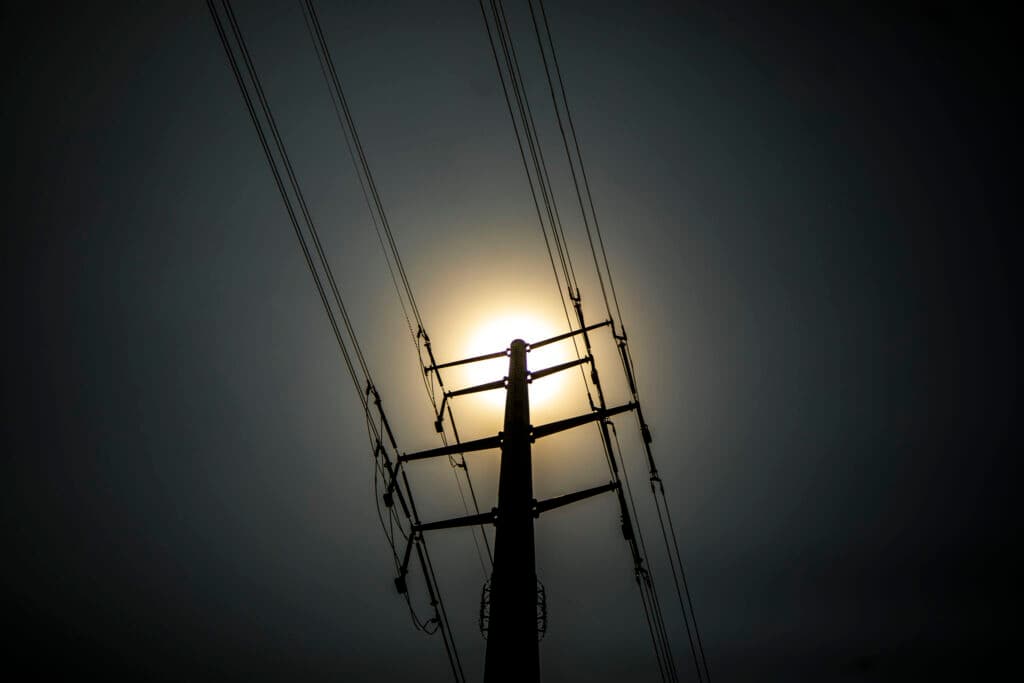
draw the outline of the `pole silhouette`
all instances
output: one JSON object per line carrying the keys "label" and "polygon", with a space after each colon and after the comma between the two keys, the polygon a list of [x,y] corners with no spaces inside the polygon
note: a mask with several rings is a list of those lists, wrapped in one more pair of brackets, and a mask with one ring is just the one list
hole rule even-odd
{"label": "pole silhouette", "polygon": [[[534,539],[534,519],[545,513],[605,493],[615,492],[619,500],[623,535],[633,551],[637,583],[644,592],[649,574],[636,541],[617,466],[613,467],[611,482],[538,501],[533,498],[531,443],[539,439],[596,422],[604,426],[612,416],[640,409],[635,400],[612,407],[592,405],[590,412],[535,426],[530,423],[529,383],[586,364],[593,364],[593,357],[589,354],[570,361],[530,372],[525,359],[529,351],[611,325],[610,319],[529,344],[518,338],[504,351],[438,364],[432,360],[425,373],[509,355],[509,371],[506,378],[445,392],[434,426],[440,432],[446,403],[454,397],[501,389],[507,391],[503,431],[493,435],[416,452],[399,454],[396,468],[385,458],[385,469],[389,483],[383,494],[384,504],[392,508],[396,499],[403,504],[398,473],[411,462],[500,448],[501,455],[497,506],[488,512],[426,522],[413,520],[395,582],[398,593],[408,593],[406,578],[414,546],[422,540],[424,532],[489,524],[496,526],[492,574],[481,598],[480,626],[487,638],[484,668],[484,683],[537,683],[539,679],[539,638],[546,630],[546,603],[543,590],[537,578]],[[645,591],[645,611],[649,605]]]}
{"label": "pole silhouette", "polygon": [[534,542],[534,507],[532,483],[531,438],[526,360],[527,346],[522,339],[515,339],[510,346],[510,360],[502,441],[494,558],[490,598],[490,615],[485,663],[484,683],[500,683],[507,681],[533,683],[539,680],[539,655],[537,621],[537,585]]}

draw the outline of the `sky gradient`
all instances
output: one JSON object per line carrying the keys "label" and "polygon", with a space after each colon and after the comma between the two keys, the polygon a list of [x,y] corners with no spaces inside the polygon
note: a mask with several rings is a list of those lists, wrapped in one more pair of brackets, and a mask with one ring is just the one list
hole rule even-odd
{"label": "sky gradient", "polygon": [[[976,675],[1008,655],[1012,540],[1021,532],[1009,457],[1020,448],[1017,271],[1022,242],[1011,209],[1020,86],[1007,76],[1012,45],[1006,17],[892,10],[887,14],[562,2],[547,7],[614,274],[713,676],[717,680],[905,680],[951,671]],[[4,599],[15,663],[39,677],[94,671],[114,679],[449,680],[440,642],[416,632],[393,588],[391,558],[376,521],[365,423],[204,2],[3,10],[7,181],[5,387]],[[560,308],[476,3],[367,3],[317,4],[336,65],[439,359],[459,358],[476,330],[497,314],[525,314],[558,324]],[[236,3],[239,18],[404,451],[437,445],[413,350],[296,3]],[[547,588],[550,626],[540,652],[544,680],[654,680],[657,674],[611,496],[548,513],[537,522],[538,573]],[[455,530],[428,538],[470,681],[482,679],[483,644],[475,625],[482,575],[469,532]],[[588,431],[535,448],[537,498],[603,483],[599,440]],[[417,469],[414,484],[425,520],[462,513],[446,464]],[[572,215],[573,195],[548,105],[538,117],[564,215]],[[568,225],[589,318],[604,316],[579,222]],[[496,429],[501,409],[463,399],[465,439]],[[497,454],[469,460],[484,501],[496,492]],[[509,3],[523,54],[535,49],[523,6]],[[681,673],[691,673],[681,621],[667,617]],[[632,433],[625,457],[642,499],[647,479]],[[550,417],[573,415],[586,406],[577,381]],[[597,358],[612,395],[624,399],[617,360]],[[538,62],[525,71],[538,111],[546,101]]]}

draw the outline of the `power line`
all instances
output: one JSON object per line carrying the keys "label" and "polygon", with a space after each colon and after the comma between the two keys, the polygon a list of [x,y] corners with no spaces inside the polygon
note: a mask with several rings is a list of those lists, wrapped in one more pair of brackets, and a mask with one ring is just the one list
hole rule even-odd
{"label": "power line", "polygon": [[[221,16],[212,0],[206,2],[229,63],[244,100],[261,145],[321,300],[367,419],[367,423],[374,445],[375,463],[378,454],[388,457],[381,439],[382,431],[386,432],[392,447],[397,450],[369,370],[322,245],[319,235],[291,163],[268,101],[229,0],[221,0],[221,6],[244,64],[249,83],[243,75]],[[440,630],[455,680],[464,682],[465,678],[440,593],[436,589],[436,578],[423,539],[417,538],[416,543],[417,555],[425,578],[431,604],[435,611],[436,630]],[[312,238],[321,267],[327,277],[334,300],[360,367],[367,387],[364,394],[362,386],[323,283],[280,171],[249,89],[250,83],[256,94],[260,110],[268,128],[308,232]],[[405,512],[411,528],[419,522],[407,478],[403,474],[404,499],[399,491],[400,500],[408,499],[409,505]],[[369,417],[368,396],[373,393],[382,426],[377,427]],[[395,556],[393,532],[384,533]],[[419,621],[409,603],[414,622]]]}
{"label": "power line", "polygon": [[[366,416],[368,430],[374,446],[375,498],[378,473],[394,483],[400,473],[401,485],[397,488],[410,530],[407,534],[392,507],[386,523],[378,505],[378,519],[397,563],[396,530],[415,548],[435,616],[424,623],[416,614],[407,593],[406,600],[416,627],[431,633],[440,631],[456,681],[465,679],[433,567],[422,534],[407,476],[385,416],[382,404],[308,206],[229,0],[220,0],[289,185],[287,187],[245,80],[213,0],[207,0],[220,38]],[[528,2],[564,147],[609,319],[633,397],[649,463],[652,492],[699,680],[708,678],[707,663],[680,557],[679,547],[663,484],[658,476],[650,446],[650,432],[642,416],[620,308],[543,2],[539,6],[598,242],[595,246],[534,7]],[[572,325],[550,241],[554,242],[567,290],[576,310],[592,368],[592,380],[598,393],[600,409],[595,404],[581,366],[580,370],[592,409],[607,411],[583,320],[581,297],[572,260],[508,22],[501,0],[490,0],[493,22],[505,64],[504,70],[491,32],[491,22],[481,0],[479,1],[528,182],[568,325]],[[364,152],[312,1],[304,0],[304,19],[316,48],[320,69],[332,93],[332,100],[409,330],[422,362],[420,339],[423,338],[432,369],[443,392],[443,385],[407,274]],[[649,569],[648,557],[627,472],[623,466],[624,488],[635,520],[639,545],[630,534],[637,580],[662,679],[678,680],[656,585]],[[617,462],[623,459],[614,426],[606,417],[599,422],[610,469],[616,484],[619,483]],[[597,248],[600,250],[622,335],[616,333]],[[464,470],[474,506],[480,512],[463,454],[461,464],[449,456],[451,467]],[[397,457],[394,468],[391,464],[382,437],[385,433]],[[372,395],[379,415],[379,425],[370,418],[368,399]],[[436,412],[433,378],[423,381]],[[460,442],[450,406],[447,413],[457,445]],[[696,649],[683,599],[684,591],[696,637]],[[312,250],[299,223],[300,214],[314,247]],[[468,513],[468,504],[456,472],[459,494]],[[627,523],[627,505],[622,501],[624,525]],[[518,122],[512,106],[513,95],[519,113]],[[582,360],[575,337],[572,338],[578,359]],[[609,427],[615,436],[615,449],[609,438]],[[410,311],[418,331],[413,332]],[[363,383],[354,366],[358,363]],[[527,161],[527,147],[533,171]],[[314,250],[320,267],[313,261]],[[671,532],[672,544],[664,522]],[[342,325],[349,342],[341,333]],[[442,429],[442,440],[448,442]]]}
{"label": "power line", "polygon": [[[624,322],[593,198],[574,123],[543,0],[539,1],[547,44],[546,49],[532,0],[528,0],[531,19],[546,77],[548,89],[569,167],[578,204],[607,314],[611,320],[618,319],[620,334],[613,332],[627,378],[637,406],[637,417],[648,458],[654,501],[676,591],[695,663],[698,680],[709,679],[706,657],[693,610],[692,599],[686,580],[670,510],[665,495],[663,483],[658,475],[650,445],[650,431],[642,416],[632,360],[628,350]],[[550,179],[526,93],[521,73],[501,0],[490,0],[496,29],[505,58],[513,93],[515,97],[538,183],[548,216],[555,244],[567,283],[571,283],[569,292],[583,327],[580,290],[575,285],[575,273],[571,267],[571,256],[551,188]],[[644,601],[645,611],[649,606],[654,613],[652,636],[663,645],[660,649],[656,642],[656,650],[668,648],[668,641],[654,583],[646,572],[651,594]],[[533,179],[526,163],[522,140],[519,136],[508,90],[505,86],[500,64],[499,73],[523,161],[543,231],[544,226],[533,188]],[[670,653],[662,668],[663,653],[659,653],[659,663],[663,675],[673,678],[677,676]],[[593,378],[602,408],[605,404],[594,366]],[[491,48],[497,62],[497,55],[486,14],[484,13]],[[627,474],[626,489],[635,517],[636,513]],[[611,451],[610,444],[606,444],[610,468],[614,469],[614,456]],[[561,96],[561,108],[552,75],[552,64],[558,81],[558,90]],[[640,537],[642,558],[646,562],[647,556],[641,532]],[[667,520],[671,533],[671,544],[665,525]],[[550,245],[544,232],[545,242],[551,256]],[[546,55],[549,51],[551,56],[551,65]],[[615,312],[613,316],[611,302],[614,302]],[[565,123],[560,110],[565,110]],[[594,225],[593,232],[590,226],[591,219]],[[659,486],[655,492],[655,480]],[[662,504],[666,512],[662,516]],[[569,136],[573,141],[570,149]],[[691,634],[691,619],[694,624]],[[566,123],[570,132],[567,136]],[[580,182],[581,178],[583,187],[581,192]],[[579,175],[575,172],[578,164]],[[597,236],[596,245],[593,233]]]}
{"label": "power line", "polygon": [[[487,15],[481,0],[480,5],[493,55],[495,59],[524,167],[557,284],[559,280],[534,185],[535,175],[569,292],[577,311],[580,327],[584,327],[579,292],[563,227],[558,216],[550,180],[524,84],[506,16],[500,0],[491,0],[491,6],[498,42],[501,46],[512,92],[510,97]],[[677,675],[657,593],[648,569],[643,568],[648,556],[640,533],[640,548],[633,546],[639,589],[660,670],[664,679],[676,681]],[[607,427],[602,425],[604,436],[603,442],[613,476],[618,479],[615,457],[607,432]],[[592,366],[592,379],[598,392],[601,409],[605,407],[596,368]],[[512,105],[513,95],[524,131],[521,136]],[[626,490],[635,518],[636,512],[630,485],[626,480]],[[589,387],[583,374],[584,381],[592,409],[598,409],[590,395]],[[526,147],[534,166],[532,175],[526,160]],[[568,310],[559,285],[559,290],[568,321]],[[589,339],[584,334],[584,340],[590,355]],[[595,255],[595,266],[599,268]],[[525,146],[522,137],[526,138]]]}
{"label": "power line", "polygon": [[367,413],[367,405],[361,391],[361,384],[357,376],[350,354],[327,296],[290,198],[257,112],[220,17],[212,0],[206,0],[233,73],[238,84],[270,169],[302,251],[303,255],[332,328],[336,341],[365,413]]}
{"label": "power line", "polygon": [[[682,606],[682,595],[685,594],[690,618],[693,623],[693,629],[697,644],[697,649],[700,655],[700,663],[703,667],[703,679],[710,682],[710,675],[703,644],[695,614],[692,599],[681,558],[677,537],[665,494],[663,482],[659,478],[657,482],[660,488],[661,502],[665,509],[665,519],[667,520],[674,550],[675,558],[678,568],[683,591],[681,594],[678,582],[676,586],[677,596],[680,600],[680,608],[686,620],[687,609]],[[659,522],[662,526],[662,533],[664,538],[665,532],[659,509]],[[702,677],[698,666],[698,680]],[[669,558],[670,563],[674,560],[670,553]],[[666,548],[668,545],[668,538],[665,537]],[[687,624],[687,631],[689,636],[689,624]],[[694,644],[691,639],[691,650]],[[655,484],[652,480],[652,489]],[[673,570],[673,577],[675,580],[675,574]],[[657,506],[657,496],[655,496]]]}
{"label": "power line", "polygon": [[[325,83],[331,95],[332,104],[363,193],[403,314],[419,359],[422,364],[421,337],[429,349],[430,342],[386,212],[335,66],[320,19],[312,0],[301,0],[303,15]],[[469,468],[463,454],[458,461],[452,456],[449,460],[460,497],[468,514],[469,510],[458,471],[462,469],[476,514],[480,512]],[[424,372],[421,379],[436,414],[437,405],[432,382]],[[488,564],[492,561],[490,545],[482,525],[480,529]],[[473,538],[482,571],[487,574],[483,553],[474,533]],[[459,441],[453,417],[449,409],[450,420],[455,441]],[[415,332],[409,317],[410,310],[418,328]],[[402,283],[401,289],[395,276],[396,268]],[[441,436],[443,443],[448,444],[447,437],[442,430]]]}
{"label": "power line", "polygon": [[229,0],[224,0],[224,5],[228,20],[265,116],[296,199],[319,258],[320,265],[326,275],[337,308],[362,371],[364,382],[372,383],[372,378],[349,316],[322,244],[314,221],[289,158],[277,125],[257,74],[255,66],[243,38],[232,7]]}
{"label": "power line", "polygon": [[[303,0],[300,0],[304,20],[317,58],[321,73],[331,95],[332,106],[338,120],[348,154],[354,169],[379,243],[410,334],[415,337],[415,332],[409,317],[405,299],[399,285],[392,262],[392,257],[386,247],[367,181],[364,177],[365,170],[357,158],[343,113],[329,73],[327,63],[311,18],[311,11]],[[372,183],[372,175],[368,181]]]}
{"label": "power line", "polygon": [[[488,15],[482,0],[478,3],[509,115],[526,178],[548,256],[559,297],[568,328],[572,329],[573,325],[566,299],[566,291],[571,297],[576,286],[567,268],[561,242],[555,231],[553,218],[549,212],[552,235],[550,240],[537,195],[538,189],[534,183],[533,175],[526,157],[526,147],[530,148],[535,171],[538,167],[528,114],[522,104],[521,98],[517,96],[516,100],[521,122],[517,119],[512,102],[513,98],[509,91],[509,85],[517,95],[520,90],[519,81],[507,48],[506,25],[501,21],[499,9],[492,0],[491,4],[494,27],[493,33],[491,27],[492,20]],[[551,239],[555,241],[565,280],[566,290],[562,290],[562,282],[551,246]],[[508,71],[508,84],[494,40],[495,33],[499,38]],[[590,405],[595,406],[581,365],[580,372]],[[581,358],[578,344],[573,337],[573,344],[577,359]],[[538,186],[544,178],[538,172]],[[523,142],[523,136],[527,136],[527,146]],[[524,134],[519,134],[521,124]]]}
{"label": "power line", "polygon": [[[635,562],[635,570],[637,574],[637,580],[642,592],[646,589],[649,597],[653,604],[652,609],[655,613],[654,622],[654,632],[659,634],[655,644],[656,650],[660,648],[665,652],[664,656],[667,660],[664,666],[667,680],[678,680],[674,673],[674,663],[672,659],[670,646],[665,631],[660,609],[655,609],[657,602],[657,596],[653,588],[653,580],[644,537],[631,487],[628,471],[622,458],[622,452],[614,422],[609,421],[610,432],[614,438],[615,448],[619,455],[619,460],[623,462],[622,473],[626,494],[636,525],[635,535],[638,541],[640,562]],[[646,577],[644,582],[640,582],[641,576]],[[634,555],[638,552],[634,548]]]}
{"label": "power line", "polygon": [[510,80],[520,115],[541,194],[570,295],[578,290],[575,273],[562,227],[541,144],[529,100],[528,94],[512,38],[506,14],[501,0],[490,0],[499,39],[510,76]]}
{"label": "power line", "polygon": [[[556,53],[543,0],[538,0],[555,71],[558,79],[562,100],[580,168],[582,178],[593,220],[608,279],[620,326],[622,325],[622,316],[603,240],[585,167],[571,111],[569,106],[563,79]],[[534,23],[535,30],[537,30],[536,20],[533,9],[532,0],[528,0]],[[545,69],[550,86],[550,75],[547,70],[547,65],[545,59]],[[593,243],[590,239],[590,244],[593,252]],[[600,267],[598,274],[600,281]],[[590,238],[588,226],[588,239]],[[555,107],[557,115],[557,103]],[[577,184],[577,194],[579,189]],[[611,313],[609,308],[609,317]]]}
{"label": "power line", "polygon": [[533,27],[542,61],[556,119],[566,155],[584,226],[593,257],[598,280],[609,318],[612,317],[607,294],[600,266],[598,263],[587,215],[582,196],[572,155],[570,151],[566,134],[552,80],[545,49],[538,26],[532,2],[528,2]]}
{"label": "power line", "polygon": [[[677,539],[662,480],[658,476],[650,446],[650,432],[638,407],[637,415],[649,459],[652,493],[677,595],[697,669],[698,680],[710,680],[705,652],[693,608],[692,599],[685,576]],[[538,0],[548,45],[558,82],[559,90],[575,152],[575,160],[578,164],[604,267],[621,332],[617,337],[624,370],[627,376],[635,400],[639,406],[639,395],[636,387],[635,372],[628,350],[624,322],[607,255],[581,150],[552,36],[549,22],[543,0]],[[583,201],[573,159],[559,109],[559,104],[532,0],[528,0],[532,23],[543,63],[553,107],[561,135],[599,283],[608,315],[612,316],[601,268]],[[671,545],[665,529],[666,519],[671,533]],[[683,598],[684,593],[689,610],[684,607]],[[693,635],[690,631],[691,618],[693,623]],[[661,510],[663,505],[665,512],[664,519]]]}

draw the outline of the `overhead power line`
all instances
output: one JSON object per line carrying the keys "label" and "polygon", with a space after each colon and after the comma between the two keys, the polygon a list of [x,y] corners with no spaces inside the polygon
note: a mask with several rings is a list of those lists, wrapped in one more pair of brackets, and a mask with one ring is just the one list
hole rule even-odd
{"label": "overhead power line", "polygon": [[[623,318],[595,207],[592,193],[553,40],[544,0],[537,0],[544,26],[544,33],[558,83],[558,89],[573,143],[575,162],[569,146],[541,34],[532,0],[528,0],[532,23],[544,66],[554,111],[556,116],[594,263],[608,315],[613,318],[603,280],[607,277],[621,331],[619,342],[620,354],[635,400],[639,405],[639,394],[636,388],[635,369],[628,351]],[[693,608],[692,598],[686,579],[670,509],[666,498],[664,484],[657,472],[650,449],[649,431],[638,409],[637,414],[649,458],[652,492],[680,606],[697,668],[698,680],[710,680],[706,656]],[[599,262],[576,172],[578,164],[601,256]],[[666,521],[671,534],[671,544],[665,527]],[[690,626],[692,620],[693,634]]]}
{"label": "overhead power line", "polygon": [[[219,11],[214,0],[207,0],[208,7],[230,67],[237,83],[302,251],[366,418],[374,454],[374,467],[386,470],[393,476],[395,471],[383,439],[385,435],[397,459],[397,446],[383,410],[381,401],[319,236],[317,228],[304,197],[301,188],[230,1],[221,0]],[[409,603],[411,615],[418,628],[432,632],[440,632],[456,683],[464,681],[465,677],[424,539],[415,537],[415,548],[435,617],[428,622],[420,621]],[[411,531],[401,533],[408,537],[419,523],[408,480],[403,474],[398,494]],[[389,525],[381,519],[393,556],[397,560],[392,523],[394,514],[389,512]],[[369,401],[371,396],[379,418],[379,426],[371,417]],[[348,339],[347,344],[338,322],[340,316]],[[323,277],[327,279],[332,298],[328,296]],[[231,34],[226,31],[221,14],[226,18]],[[353,348],[357,363],[353,362],[348,344]],[[282,165],[288,181],[287,186],[281,172]],[[240,67],[236,51],[241,57],[244,70]],[[313,258],[313,251],[317,254],[319,267]],[[310,250],[309,239],[313,242],[314,250]],[[356,364],[362,372],[362,377],[357,373]],[[268,141],[268,130],[274,146]],[[306,229],[300,225],[299,214]],[[257,108],[252,93],[256,95]]]}
{"label": "overhead power line", "polygon": [[[621,334],[618,343],[623,363],[634,397],[639,405],[640,399],[636,384],[636,373],[628,347],[622,310],[615,288],[587,171],[569,104],[547,13],[543,0],[537,0],[541,10],[547,47],[558,83],[558,90],[572,142],[575,159],[570,151],[548,62],[546,51],[533,1],[527,0],[530,16],[541,54],[553,106],[583,220],[606,310],[612,316],[604,281],[606,277]],[[677,595],[699,680],[711,680],[707,657],[693,611],[693,602],[688,585],[670,508],[665,493],[665,484],[658,475],[650,449],[650,432],[643,420],[641,412],[636,411],[650,465],[650,483],[659,525],[662,530]],[[599,263],[578,177],[575,168],[578,164],[580,171],[601,258]],[[671,545],[666,530],[666,521],[671,532]],[[690,633],[690,622],[694,627]]]}
{"label": "overhead power line", "polygon": [[[300,0],[304,18],[341,131],[371,217],[372,222],[420,363],[423,364],[423,349],[432,357],[430,341],[384,205],[372,172],[333,59],[318,12],[312,0]],[[449,461],[460,498],[468,515],[470,502],[476,513],[480,511],[468,464],[462,454],[450,456]],[[482,572],[486,575],[493,558],[486,532],[482,526],[477,530],[482,539],[483,550],[474,531],[473,538]],[[438,372],[431,375],[425,372],[421,375],[427,395],[436,414],[438,409],[433,380],[441,381]],[[455,442],[459,442],[457,427],[449,406],[449,422]],[[470,497],[467,501],[459,473],[461,469]],[[447,445],[447,436],[442,429],[440,438]],[[415,331],[409,317],[410,311],[416,324]]]}
{"label": "overhead power line", "polygon": [[[526,0],[575,194],[607,315],[614,322],[613,331],[623,368],[637,407],[636,413],[648,461],[651,487],[660,528],[698,679],[710,681],[705,652],[693,608],[693,602],[684,571],[677,537],[663,482],[658,474],[651,448],[651,434],[641,411],[635,368],[629,351],[622,311],[615,286],[591,188],[543,0],[538,0],[540,20],[532,0]],[[555,199],[506,14],[501,0],[490,0],[494,28],[506,62],[503,70],[491,30],[491,22],[481,0],[480,5],[524,167],[567,319],[568,311],[551,248],[553,242],[579,323],[583,328],[582,298],[576,281],[571,252]],[[654,583],[650,575],[642,532],[638,526],[639,548],[650,590],[641,589],[662,676],[670,680],[677,677]],[[602,410],[605,404],[595,365],[592,378]],[[538,200],[535,182],[544,204],[552,237],[550,241]],[[611,468],[615,469],[615,453],[605,431],[605,446]],[[632,506],[632,491],[626,476],[624,488]],[[513,98],[519,113],[519,122],[513,110]],[[504,84],[506,70],[511,89]],[[527,164],[527,149],[533,165]]]}
{"label": "overhead power line", "polygon": [[[478,525],[487,553],[487,564],[474,534],[482,571],[494,563],[484,524],[496,522],[492,513],[481,514],[448,397],[499,386],[502,381],[452,392],[445,389],[438,365],[401,255],[312,0],[300,0],[303,14],[334,109],[421,367],[424,387],[433,407],[444,447],[409,456],[400,452],[315,223],[229,0],[207,0],[208,7],[322,304],[365,415],[373,456],[375,501],[384,500],[386,512],[377,504],[377,515],[398,573],[397,583],[417,630],[440,634],[456,683],[466,679],[422,531],[429,529]],[[664,484],[655,465],[650,429],[643,417],[633,361],[629,351],[624,321],[546,10],[542,0],[536,13],[532,0],[527,3],[561,140],[608,319],[588,327],[585,322],[577,274],[516,47],[502,0],[489,0],[490,15],[481,0],[479,5],[562,306],[571,332],[543,342],[572,338],[578,360],[541,373],[579,367],[592,413],[565,421],[576,426],[595,421],[600,432],[611,479],[609,485],[567,496],[575,500],[601,491],[617,491],[623,518],[623,531],[634,560],[634,572],[661,679],[676,682],[679,677],[628,473],[612,416],[624,408],[608,409],[587,331],[609,325],[633,399],[626,407],[636,413],[647,459],[649,479],[657,517],[698,681],[711,681]],[[404,462],[433,455],[448,455],[467,517],[423,525],[418,517]],[[433,616],[425,620],[418,615],[404,583],[413,551],[421,568]],[[457,470],[462,469],[476,515],[471,513]],[[445,407],[455,444],[450,446],[444,426]],[[596,402],[582,367],[589,362]],[[444,396],[438,409],[434,381]],[[582,355],[575,336],[581,335],[586,355]],[[470,450],[484,447],[477,441],[464,444]],[[576,315],[577,331],[569,311],[570,301]],[[392,502],[396,495],[404,520]],[[565,503],[547,501],[545,509]],[[381,481],[388,483],[383,493],[378,489]],[[405,549],[400,558],[398,546],[403,541]],[[424,350],[430,363],[423,365]]]}
{"label": "overhead power line", "polygon": [[[551,248],[552,241],[559,257],[569,297],[573,303],[580,328],[585,327],[580,298],[570,251],[560,219],[545,161],[506,14],[501,0],[490,0],[490,18],[481,0],[480,7],[500,80],[536,211],[551,262],[567,322],[572,326]],[[652,638],[652,642],[663,680],[677,680],[677,675],[655,585],[651,577],[646,548],[643,542],[642,530],[638,527],[639,546],[631,539],[639,590]],[[601,423],[602,440],[610,470],[617,481],[618,466],[606,423]],[[592,367],[592,377],[598,396],[598,404],[594,402],[584,373],[583,378],[591,408],[603,411],[605,403],[596,367]],[[631,488],[626,478],[626,494],[636,515]],[[589,337],[584,336],[588,356],[590,352]],[[499,58],[496,43],[500,46],[504,61]],[[541,213],[538,192],[546,210]],[[545,227],[544,215],[549,223]]]}
{"label": "overhead power line", "polygon": [[[507,34],[507,23],[502,19],[503,11],[493,0],[490,4],[492,16],[488,15],[483,0],[478,0],[480,10],[515,136],[519,153],[549,260],[568,329],[573,329],[573,324],[566,296],[573,296],[577,289],[573,272],[569,267],[563,245],[564,241],[557,229],[550,201],[551,194],[537,154],[538,144],[535,138],[535,128],[532,123],[532,115],[524,103],[522,77],[512,57],[509,47],[510,40]],[[581,376],[591,407],[595,405],[581,366]],[[553,241],[562,267],[561,277],[552,248]],[[577,359],[582,357],[577,342],[573,337],[573,344]],[[495,34],[502,49],[504,63],[499,56],[495,41]],[[538,191],[544,199],[545,211],[541,210]],[[528,148],[531,162],[526,161]],[[565,291],[562,287],[563,276],[565,281]],[[543,219],[546,213],[548,217],[548,223]],[[517,106],[513,110],[513,98]]]}

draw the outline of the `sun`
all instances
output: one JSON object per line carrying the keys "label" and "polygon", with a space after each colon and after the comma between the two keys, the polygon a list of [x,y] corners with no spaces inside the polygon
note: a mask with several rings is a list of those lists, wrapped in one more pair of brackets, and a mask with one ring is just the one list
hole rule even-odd
{"label": "sun", "polygon": [[[559,327],[540,318],[522,314],[502,314],[487,320],[478,326],[468,337],[463,357],[482,355],[507,349],[513,339],[522,339],[529,344],[553,337],[566,331],[565,326]],[[567,340],[530,351],[527,356],[527,368],[532,372],[575,359],[575,354],[572,340]],[[530,407],[540,407],[551,403],[563,393],[570,370],[538,379],[530,384]],[[483,384],[506,377],[508,373],[508,357],[501,357],[467,365],[464,375],[467,385]],[[474,395],[480,401],[496,407],[505,404],[505,391],[495,390]]]}

